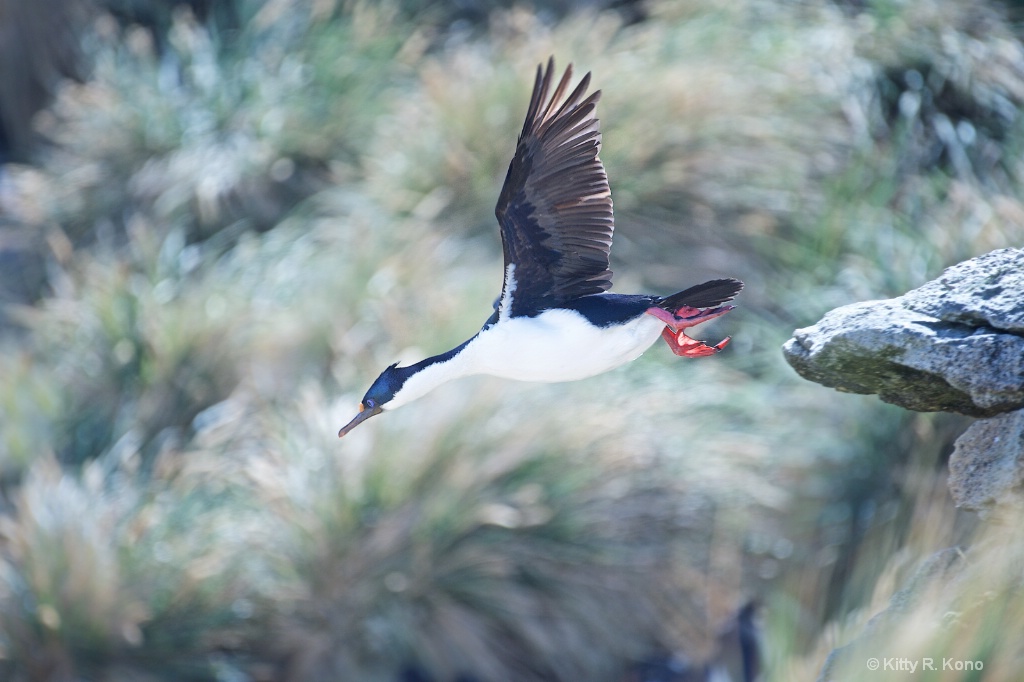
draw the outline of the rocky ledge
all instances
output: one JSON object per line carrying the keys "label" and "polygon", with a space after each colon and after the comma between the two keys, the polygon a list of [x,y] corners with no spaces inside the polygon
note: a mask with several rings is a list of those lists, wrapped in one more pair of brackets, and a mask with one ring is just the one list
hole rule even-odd
{"label": "rocky ledge", "polygon": [[[948,411],[978,417],[958,439],[949,463],[949,487],[957,506],[996,519],[988,544],[998,547],[1019,545],[1005,530],[1019,528],[1024,506],[1024,249],[1001,249],[951,267],[938,278],[898,298],[852,304],[828,312],[816,325],[797,330],[783,348],[786,359],[802,377],[842,391],[877,394],[882,400],[917,411]],[[968,586],[992,581],[992,575],[975,575],[967,567],[992,565],[995,554],[975,549],[966,555],[958,548],[950,548],[924,561],[916,579],[894,596],[889,608],[874,618],[859,638],[831,654],[818,682],[861,679],[865,660],[879,662],[878,651],[886,651],[909,617],[918,628],[924,621],[910,613],[929,600],[946,605],[934,595],[946,595],[950,614],[971,594]],[[1014,570],[1012,583],[1019,590],[1019,576]]]}
{"label": "rocky ledge", "polygon": [[1018,513],[1024,506],[1024,249],[1001,249],[953,266],[936,279],[895,299],[857,303],[832,310],[813,326],[797,330],[783,348],[786,359],[805,378],[842,391],[878,394],[881,399],[917,411],[948,411],[979,417],[957,441],[950,462],[950,489],[958,506],[988,515],[998,508]]}
{"label": "rocky ledge", "polygon": [[916,411],[950,411],[983,418],[1024,408],[1024,249],[1001,249],[950,268],[939,278],[895,299],[856,303],[830,311],[816,325],[798,330],[782,349],[788,362],[805,378],[842,391],[877,394],[883,400]]}

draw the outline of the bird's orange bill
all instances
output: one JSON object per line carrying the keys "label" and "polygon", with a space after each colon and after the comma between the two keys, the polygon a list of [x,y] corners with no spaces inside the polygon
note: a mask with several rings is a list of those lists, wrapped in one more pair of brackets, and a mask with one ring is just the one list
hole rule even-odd
{"label": "bird's orange bill", "polygon": [[369,418],[378,414],[384,411],[379,406],[372,409],[366,409],[364,404],[360,403],[359,412],[351,421],[339,430],[338,437],[343,437],[361,423]]}

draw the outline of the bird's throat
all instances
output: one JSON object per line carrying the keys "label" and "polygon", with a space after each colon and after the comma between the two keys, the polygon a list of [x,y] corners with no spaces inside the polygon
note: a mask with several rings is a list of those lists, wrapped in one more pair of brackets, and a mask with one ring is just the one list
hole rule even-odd
{"label": "bird's throat", "polygon": [[436,388],[452,380],[477,373],[469,356],[464,351],[476,337],[472,338],[447,352],[427,358],[410,366],[398,369],[406,371],[409,375],[387,406],[387,409],[395,409],[424,396]]}

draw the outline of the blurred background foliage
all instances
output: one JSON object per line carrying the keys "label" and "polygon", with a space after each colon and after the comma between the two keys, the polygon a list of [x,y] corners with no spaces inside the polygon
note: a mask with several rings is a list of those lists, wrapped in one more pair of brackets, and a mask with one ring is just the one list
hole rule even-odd
{"label": "blurred background foliage", "polygon": [[[855,635],[927,553],[971,539],[976,523],[955,513],[944,486],[944,460],[963,420],[911,413],[800,381],[777,350],[791,332],[837,304],[900,294],[960,260],[1022,240],[1024,51],[1019,4],[947,0],[836,2],[537,0],[533,3],[310,0],[0,0],[0,392],[0,678],[15,680],[641,680],[647,669],[737,665],[734,614],[757,602],[769,679],[814,680],[828,650]],[[452,385],[337,442],[335,434],[381,366],[448,348],[477,330],[500,283],[500,245],[491,213],[528,99],[533,71],[548,55],[594,73],[617,216],[617,289],[667,293],[714,275],[747,281],[739,309],[712,330],[736,336],[728,354],[690,364],[655,348],[630,367],[577,384],[534,386],[477,378]],[[987,595],[963,608],[958,651],[988,660],[987,671],[1020,670],[1020,650],[998,633],[1019,630],[1020,609]],[[1010,584],[1012,555],[976,584]]]}

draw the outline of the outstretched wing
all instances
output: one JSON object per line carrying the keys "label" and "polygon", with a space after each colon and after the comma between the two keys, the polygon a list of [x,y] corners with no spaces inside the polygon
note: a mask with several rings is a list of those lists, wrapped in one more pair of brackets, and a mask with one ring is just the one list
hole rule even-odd
{"label": "outstretched wing", "polygon": [[589,72],[567,97],[572,71],[570,64],[549,100],[548,95],[554,75],[554,61],[551,57],[545,71],[539,66],[525,122],[495,210],[503,242],[505,277],[499,311],[501,317],[527,315],[581,296],[605,291],[611,287],[609,256],[614,226],[611,194],[605,170],[598,157],[601,136],[595,112],[600,90],[584,98],[590,79]]}

